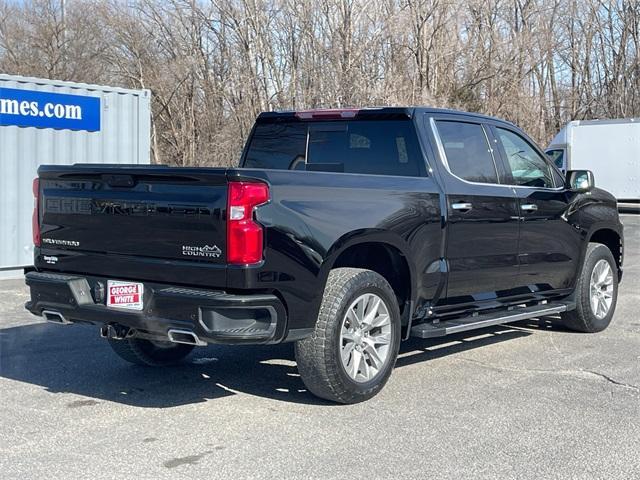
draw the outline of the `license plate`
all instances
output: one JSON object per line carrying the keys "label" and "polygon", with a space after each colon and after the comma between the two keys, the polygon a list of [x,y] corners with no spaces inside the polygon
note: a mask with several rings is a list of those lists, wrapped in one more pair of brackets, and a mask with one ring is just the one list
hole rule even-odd
{"label": "license plate", "polygon": [[108,280],[107,285],[107,306],[134,310],[143,310],[143,293],[144,287],[142,283]]}

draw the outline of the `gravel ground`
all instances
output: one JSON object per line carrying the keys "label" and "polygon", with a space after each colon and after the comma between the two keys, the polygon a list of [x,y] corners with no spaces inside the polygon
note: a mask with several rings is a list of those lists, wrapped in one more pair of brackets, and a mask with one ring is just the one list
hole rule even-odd
{"label": "gravel ground", "polygon": [[28,293],[20,280],[0,280],[0,473],[3,479],[144,478],[403,478],[632,479],[640,476],[640,216],[624,216],[626,241],[625,275],[613,324],[604,333],[592,335],[568,332],[553,317],[486,329],[436,340],[413,340],[403,344],[397,368],[383,392],[369,402],[353,406],[338,406],[319,401],[308,393],[296,371],[292,345],[265,347],[210,347],[196,351],[186,365],[155,370],[132,366],[116,357],[94,327],[49,325],[22,309]]}

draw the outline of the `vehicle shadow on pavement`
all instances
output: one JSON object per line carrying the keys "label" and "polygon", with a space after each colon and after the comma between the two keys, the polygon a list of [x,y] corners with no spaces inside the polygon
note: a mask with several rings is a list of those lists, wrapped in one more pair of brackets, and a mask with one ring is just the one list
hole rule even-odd
{"label": "vehicle shadow on pavement", "polygon": [[530,319],[503,325],[498,325],[437,338],[427,339],[410,338],[401,345],[399,356],[396,364],[396,368],[410,365],[482,347],[531,335],[537,330],[553,330],[559,332],[570,332],[561,324],[559,316],[553,316],[537,319]]}
{"label": "vehicle shadow on pavement", "polygon": [[[42,323],[0,329],[0,377],[41,386],[51,393],[68,393],[145,408],[166,408],[221,398],[239,392],[293,403],[333,405],[315,397],[307,391],[297,371],[292,344],[268,346],[212,346],[197,349],[181,366],[158,368],[150,368],[131,365],[117,357],[106,342],[98,336],[98,328],[85,325],[67,327]],[[413,339],[402,343],[397,368],[529,335],[532,329],[559,328],[547,319],[521,322],[510,326],[498,326],[430,340]],[[73,409],[77,402],[71,402],[68,407]]]}

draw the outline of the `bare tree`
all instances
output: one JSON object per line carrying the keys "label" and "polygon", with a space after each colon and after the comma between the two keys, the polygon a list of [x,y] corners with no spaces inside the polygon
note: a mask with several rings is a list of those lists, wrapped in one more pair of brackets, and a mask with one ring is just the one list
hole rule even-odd
{"label": "bare tree", "polygon": [[640,110],[640,0],[346,0],[142,0],[67,0],[64,15],[61,0],[0,1],[0,71],[8,73],[152,89],[152,146],[154,162],[182,165],[234,165],[256,115],[263,110],[347,106],[420,104],[458,108],[498,115],[519,124],[543,144],[565,123],[572,119],[639,116]]}

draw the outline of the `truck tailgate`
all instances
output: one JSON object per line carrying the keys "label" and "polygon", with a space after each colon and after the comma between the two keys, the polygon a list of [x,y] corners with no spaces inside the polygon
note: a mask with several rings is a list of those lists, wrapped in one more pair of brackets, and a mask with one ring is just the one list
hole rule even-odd
{"label": "truck tailgate", "polygon": [[227,194],[226,169],[196,169],[153,166],[120,168],[100,166],[78,165],[71,167],[49,167],[39,170],[41,196],[40,215],[43,252],[49,249],[108,254],[219,264],[225,264],[226,237],[225,214]]}

